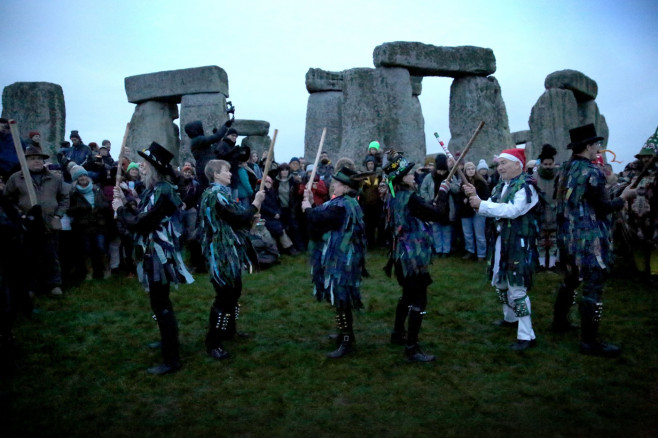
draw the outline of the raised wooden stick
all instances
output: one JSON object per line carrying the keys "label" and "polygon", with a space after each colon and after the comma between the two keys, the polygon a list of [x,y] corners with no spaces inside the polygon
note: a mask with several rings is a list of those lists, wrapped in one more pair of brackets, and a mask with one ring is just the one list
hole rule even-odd
{"label": "raised wooden stick", "polygon": [[267,157],[260,186],[259,191],[264,189],[265,182],[269,172],[273,159],[273,151],[278,131],[279,130],[275,128],[273,137],[269,148]]}
{"label": "raised wooden stick", "polygon": [[322,132],[320,141],[318,149],[311,174],[306,187],[306,191],[309,195],[305,197],[312,199],[312,186],[314,182],[314,179],[317,173],[317,168],[322,151],[325,138],[326,134],[326,126]]}
{"label": "raised wooden stick", "polygon": [[37,198],[32,179],[20,139],[20,136],[16,120],[9,120],[10,132],[11,132],[16,153],[18,157],[24,177],[31,207],[37,204]]}
{"label": "raised wooden stick", "polygon": [[115,181],[115,186],[118,187],[120,186],[122,169],[121,163],[121,159],[124,153],[127,141],[127,137],[129,132],[130,124],[131,123],[127,123],[122,142],[121,146],[117,160],[117,171]]}
{"label": "raised wooden stick", "polygon": [[458,165],[469,150],[473,143],[475,139],[485,124],[485,122],[481,121],[467,144],[464,149],[461,155],[457,159],[453,167],[449,173],[445,180],[448,181],[453,177],[458,168]]}

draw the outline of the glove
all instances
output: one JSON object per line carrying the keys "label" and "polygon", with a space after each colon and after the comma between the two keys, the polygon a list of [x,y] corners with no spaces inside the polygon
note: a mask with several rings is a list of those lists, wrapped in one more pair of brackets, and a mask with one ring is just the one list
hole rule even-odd
{"label": "glove", "polygon": [[444,182],[441,183],[440,186],[439,190],[444,192],[448,192],[450,187],[448,183],[444,181]]}

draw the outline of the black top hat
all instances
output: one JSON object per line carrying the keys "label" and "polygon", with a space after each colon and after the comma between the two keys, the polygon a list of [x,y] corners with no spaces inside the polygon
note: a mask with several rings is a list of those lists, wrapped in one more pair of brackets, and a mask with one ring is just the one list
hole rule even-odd
{"label": "black top hat", "polygon": [[39,156],[47,160],[50,156],[47,154],[43,153],[43,152],[40,147],[39,147],[31,145],[26,148],[25,153],[25,157],[32,156]]}
{"label": "black top hat", "polygon": [[597,136],[596,130],[594,124],[589,124],[569,130],[571,142],[567,147],[569,149],[575,148],[579,146],[588,145],[603,140],[603,137]]}
{"label": "black top hat", "polygon": [[173,168],[170,163],[174,156],[172,153],[156,142],[152,142],[149,147],[138,152],[138,154],[150,163],[163,175],[174,176]]}

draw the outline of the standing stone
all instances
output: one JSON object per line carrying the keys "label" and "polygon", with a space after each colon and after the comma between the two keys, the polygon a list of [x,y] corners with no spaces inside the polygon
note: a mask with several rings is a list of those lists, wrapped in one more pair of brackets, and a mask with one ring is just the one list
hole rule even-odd
{"label": "standing stone", "polygon": [[178,116],[178,109],[176,103],[169,103],[152,101],[148,101],[137,105],[131,119],[129,132],[127,138],[125,156],[132,161],[138,161],[137,151],[146,148],[154,141],[158,143],[174,154],[174,163],[179,163],[179,148],[180,144],[179,135],[179,128],[173,122]]}
{"label": "standing stone", "polygon": [[[597,135],[605,138],[602,141],[602,149],[605,149],[608,143],[609,129],[604,116],[600,114],[598,106],[594,100],[590,100],[585,102],[579,102],[578,105],[579,126],[582,126],[591,123],[595,124]],[[569,128],[573,130],[573,127]]]}
{"label": "standing stone", "polygon": [[555,159],[556,163],[561,163],[569,159],[571,153],[566,147],[570,142],[569,130],[580,125],[580,118],[578,114],[578,105],[574,94],[569,90],[551,88],[544,92],[533,107],[530,114],[529,123],[532,145],[534,150],[526,151],[526,157],[535,156],[541,151],[542,145],[547,143],[552,145],[557,149],[558,153]]}
{"label": "standing stone", "polygon": [[456,78],[471,75],[486,76],[492,74],[496,71],[496,61],[492,49],[471,46],[449,47],[440,47],[417,42],[391,42],[375,47],[373,54],[373,62],[376,67],[404,67],[414,76],[444,76]]}
{"label": "standing stone", "polygon": [[410,79],[411,79],[412,89],[412,95],[415,96],[419,96],[422,92],[422,81],[423,77],[421,76],[411,76]]}
{"label": "standing stone", "polygon": [[342,134],[342,121],[343,93],[338,91],[327,91],[325,92],[315,92],[309,95],[307,106],[304,148],[304,156],[308,158],[311,164],[315,159],[323,130],[326,126],[327,130],[322,150],[326,150],[335,159],[340,149]]}
{"label": "standing stone", "polygon": [[16,120],[22,138],[27,139],[29,132],[35,130],[40,132],[43,151],[54,156],[65,136],[65,124],[66,114],[64,97],[62,87],[56,84],[45,82],[17,82],[4,88],[2,95],[2,117]]}
{"label": "standing stone", "polygon": [[[248,146],[252,152],[257,152],[260,159],[263,152],[269,150],[272,139],[268,136],[251,135],[244,138],[241,142],[241,146]],[[276,143],[275,145],[275,153],[274,151],[275,160],[276,162]]]}
{"label": "standing stone", "polygon": [[478,135],[465,159],[476,163],[484,157],[488,162],[494,154],[498,154],[503,149],[513,147],[514,143],[509,128],[508,118],[499,83],[493,76],[485,77],[471,76],[453,80],[451,87],[449,113],[449,122],[451,137],[448,147],[453,152],[462,151],[470,139],[480,122],[484,121],[485,125]]}
{"label": "standing stone", "polygon": [[308,92],[311,93],[326,91],[342,91],[343,87],[343,72],[333,72],[311,67],[306,74],[306,87]]}
{"label": "standing stone", "polygon": [[333,158],[348,157],[359,163],[366,154],[368,144],[375,139],[385,148],[393,148],[404,152],[410,161],[419,161],[425,156],[426,150],[424,131],[424,120],[418,119],[419,111],[418,103],[414,103],[409,72],[403,68],[380,68],[375,69],[359,68],[344,71],[342,142],[338,154]]}
{"label": "standing stone", "polygon": [[186,161],[194,161],[190,148],[191,141],[189,137],[185,132],[184,128],[186,124],[198,120],[202,122],[205,135],[211,135],[214,128],[218,129],[228,120],[228,116],[226,112],[226,97],[220,93],[205,93],[203,94],[194,94],[182,96],[180,113],[181,139],[180,155],[179,158],[181,162]]}

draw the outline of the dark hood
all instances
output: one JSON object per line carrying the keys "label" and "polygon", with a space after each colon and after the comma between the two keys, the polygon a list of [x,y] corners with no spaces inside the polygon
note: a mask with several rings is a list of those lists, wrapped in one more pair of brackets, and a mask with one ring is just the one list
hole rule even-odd
{"label": "dark hood", "polygon": [[184,129],[187,135],[191,138],[193,138],[204,135],[203,126],[201,121],[192,121],[194,122],[187,123],[184,127]]}

